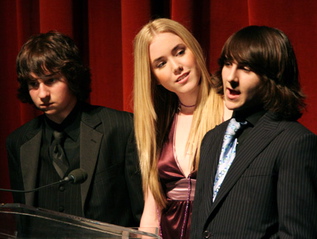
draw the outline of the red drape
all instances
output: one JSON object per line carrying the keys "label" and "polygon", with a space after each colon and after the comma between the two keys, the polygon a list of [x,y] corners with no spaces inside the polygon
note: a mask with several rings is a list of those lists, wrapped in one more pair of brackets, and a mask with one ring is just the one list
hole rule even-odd
{"label": "red drape", "polygon": [[[36,116],[38,112],[29,105],[21,104],[16,97],[17,85],[15,67],[15,58],[22,44],[33,34],[50,30],[57,30],[69,35],[75,40],[81,51],[85,61],[90,66],[92,74],[92,93],[90,99],[91,103],[132,112],[133,50],[133,38],[140,28],[152,18],[163,17],[168,17],[180,22],[190,29],[197,38],[205,51],[210,71],[215,71],[217,66],[217,59],[220,53],[222,45],[229,35],[241,28],[248,25],[267,25],[281,29],[290,37],[297,55],[302,86],[306,95],[308,107],[300,121],[317,134],[317,111],[314,104],[317,103],[317,96],[314,92],[317,82],[312,75],[314,71],[314,61],[317,57],[317,50],[315,46],[317,41],[317,1],[264,0],[168,0],[38,0],[0,0],[0,31],[2,35],[0,39],[0,67],[1,71],[0,84],[1,99],[0,104],[1,115],[0,120],[0,188],[10,188],[9,184],[5,143],[7,135],[22,124]],[[0,191],[0,203],[12,201],[11,194]]]}

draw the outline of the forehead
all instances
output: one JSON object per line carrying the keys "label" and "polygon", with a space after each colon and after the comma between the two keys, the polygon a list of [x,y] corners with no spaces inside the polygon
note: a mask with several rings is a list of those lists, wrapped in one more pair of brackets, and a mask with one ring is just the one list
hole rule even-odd
{"label": "forehead", "polygon": [[39,75],[33,72],[32,73],[31,71],[29,75],[31,80],[38,80],[42,79],[43,80],[48,79],[54,77],[58,77],[62,76],[61,73],[57,72],[58,73],[54,73],[47,71],[45,72],[43,73],[45,74],[41,74]]}
{"label": "forehead", "polygon": [[185,45],[184,41],[178,36],[172,33],[168,32],[163,32],[165,33],[159,33],[154,36],[152,41],[151,42],[149,47],[150,55],[151,59],[158,57],[160,57],[160,55],[165,55],[163,54],[168,53],[172,50],[178,45],[180,44],[184,44]]}

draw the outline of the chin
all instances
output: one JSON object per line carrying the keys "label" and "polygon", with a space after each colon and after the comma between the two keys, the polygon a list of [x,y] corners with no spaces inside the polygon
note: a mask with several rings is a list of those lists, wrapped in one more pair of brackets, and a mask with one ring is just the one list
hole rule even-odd
{"label": "chin", "polygon": [[231,110],[235,110],[240,108],[241,107],[234,104],[229,103],[229,104],[224,105],[228,108],[227,109]]}

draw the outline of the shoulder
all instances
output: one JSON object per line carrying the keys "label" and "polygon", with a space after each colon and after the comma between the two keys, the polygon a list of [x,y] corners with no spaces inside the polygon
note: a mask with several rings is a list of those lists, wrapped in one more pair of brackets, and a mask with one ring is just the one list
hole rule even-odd
{"label": "shoulder", "polygon": [[7,144],[14,142],[23,144],[22,143],[28,140],[37,134],[42,128],[42,124],[44,115],[41,115],[24,124],[16,129],[11,133],[9,135],[7,138]]}
{"label": "shoulder", "polygon": [[227,121],[225,121],[218,125],[214,128],[210,130],[206,133],[204,138],[209,138],[218,137],[218,136],[222,138],[223,138],[223,135],[228,125],[229,121],[228,119]]}
{"label": "shoulder", "polygon": [[289,147],[297,147],[300,145],[307,145],[304,147],[311,144],[316,146],[314,146],[317,150],[317,135],[315,134],[303,125],[300,123],[296,121],[282,121],[279,127],[280,127],[284,130],[282,133],[280,138],[284,138],[289,140],[287,140],[289,143]]}
{"label": "shoulder", "polygon": [[302,124],[297,121],[282,121],[281,123],[281,127],[282,127],[289,130],[291,132],[295,134],[300,134],[298,133],[307,134],[315,134],[306,127]]}
{"label": "shoulder", "polygon": [[132,117],[132,113],[124,111],[117,110],[115,109],[102,106],[94,105],[85,105],[83,108],[83,112],[89,115],[100,115],[113,116],[126,117],[130,118]]}
{"label": "shoulder", "polygon": [[106,127],[126,127],[131,128],[133,124],[133,114],[129,112],[123,111],[118,110],[106,107],[93,105],[88,105],[83,108],[82,121],[88,125],[92,126],[102,124]]}
{"label": "shoulder", "polygon": [[201,151],[204,152],[210,152],[211,149],[214,149],[220,147],[222,143],[224,134],[226,129],[229,122],[230,121],[226,121],[218,125],[214,128],[207,132],[203,138],[201,144]]}
{"label": "shoulder", "polygon": [[271,113],[267,113],[267,114],[263,116],[263,121],[261,121],[261,124],[266,124],[267,122],[273,126],[271,127],[275,127],[276,124],[276,130],[281,130],[283,135],[284,134],[285,134],[291,137],[300,137],[304,135],[307,135],[316,136],[315,134],[302,124],[297,121],[279,120],[275,120],[274,115]]}

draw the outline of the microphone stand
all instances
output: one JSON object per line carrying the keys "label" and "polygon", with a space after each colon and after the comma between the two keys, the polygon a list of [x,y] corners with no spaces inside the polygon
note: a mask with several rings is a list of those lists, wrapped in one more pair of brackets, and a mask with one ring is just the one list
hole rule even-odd
{"label": "microphone stand", "polygon": [[86,180],[88,176],[86,172],[84,170],[80,169],[76,169],[72,171],[71,171],[68,176],[65,177],[65,178],[58,181],[54,182],[50,184],[44,185],[40,187],[29,190],[24,190],[6,189],[0,188],[0,191],[10,192],[21,193],[28,193],[37,191],[44,188],[52,186],[58,184],[66,183],[70,182],[74,184],[80,184],[86,181]]}
{"label": "microphone stand", "polygon": [[58,184],[62,183],[66,183],[70,181],[71,180],[67,177],[65,178],[60,180],[52,183],[50,184],[44,185],[40,187],[30,190],[24,191],[26,190],[22,190],[6,189],[0,189],[0,191],[11,192],[24,193],[28,193],[37,191],[42,189],[48,187]]}

